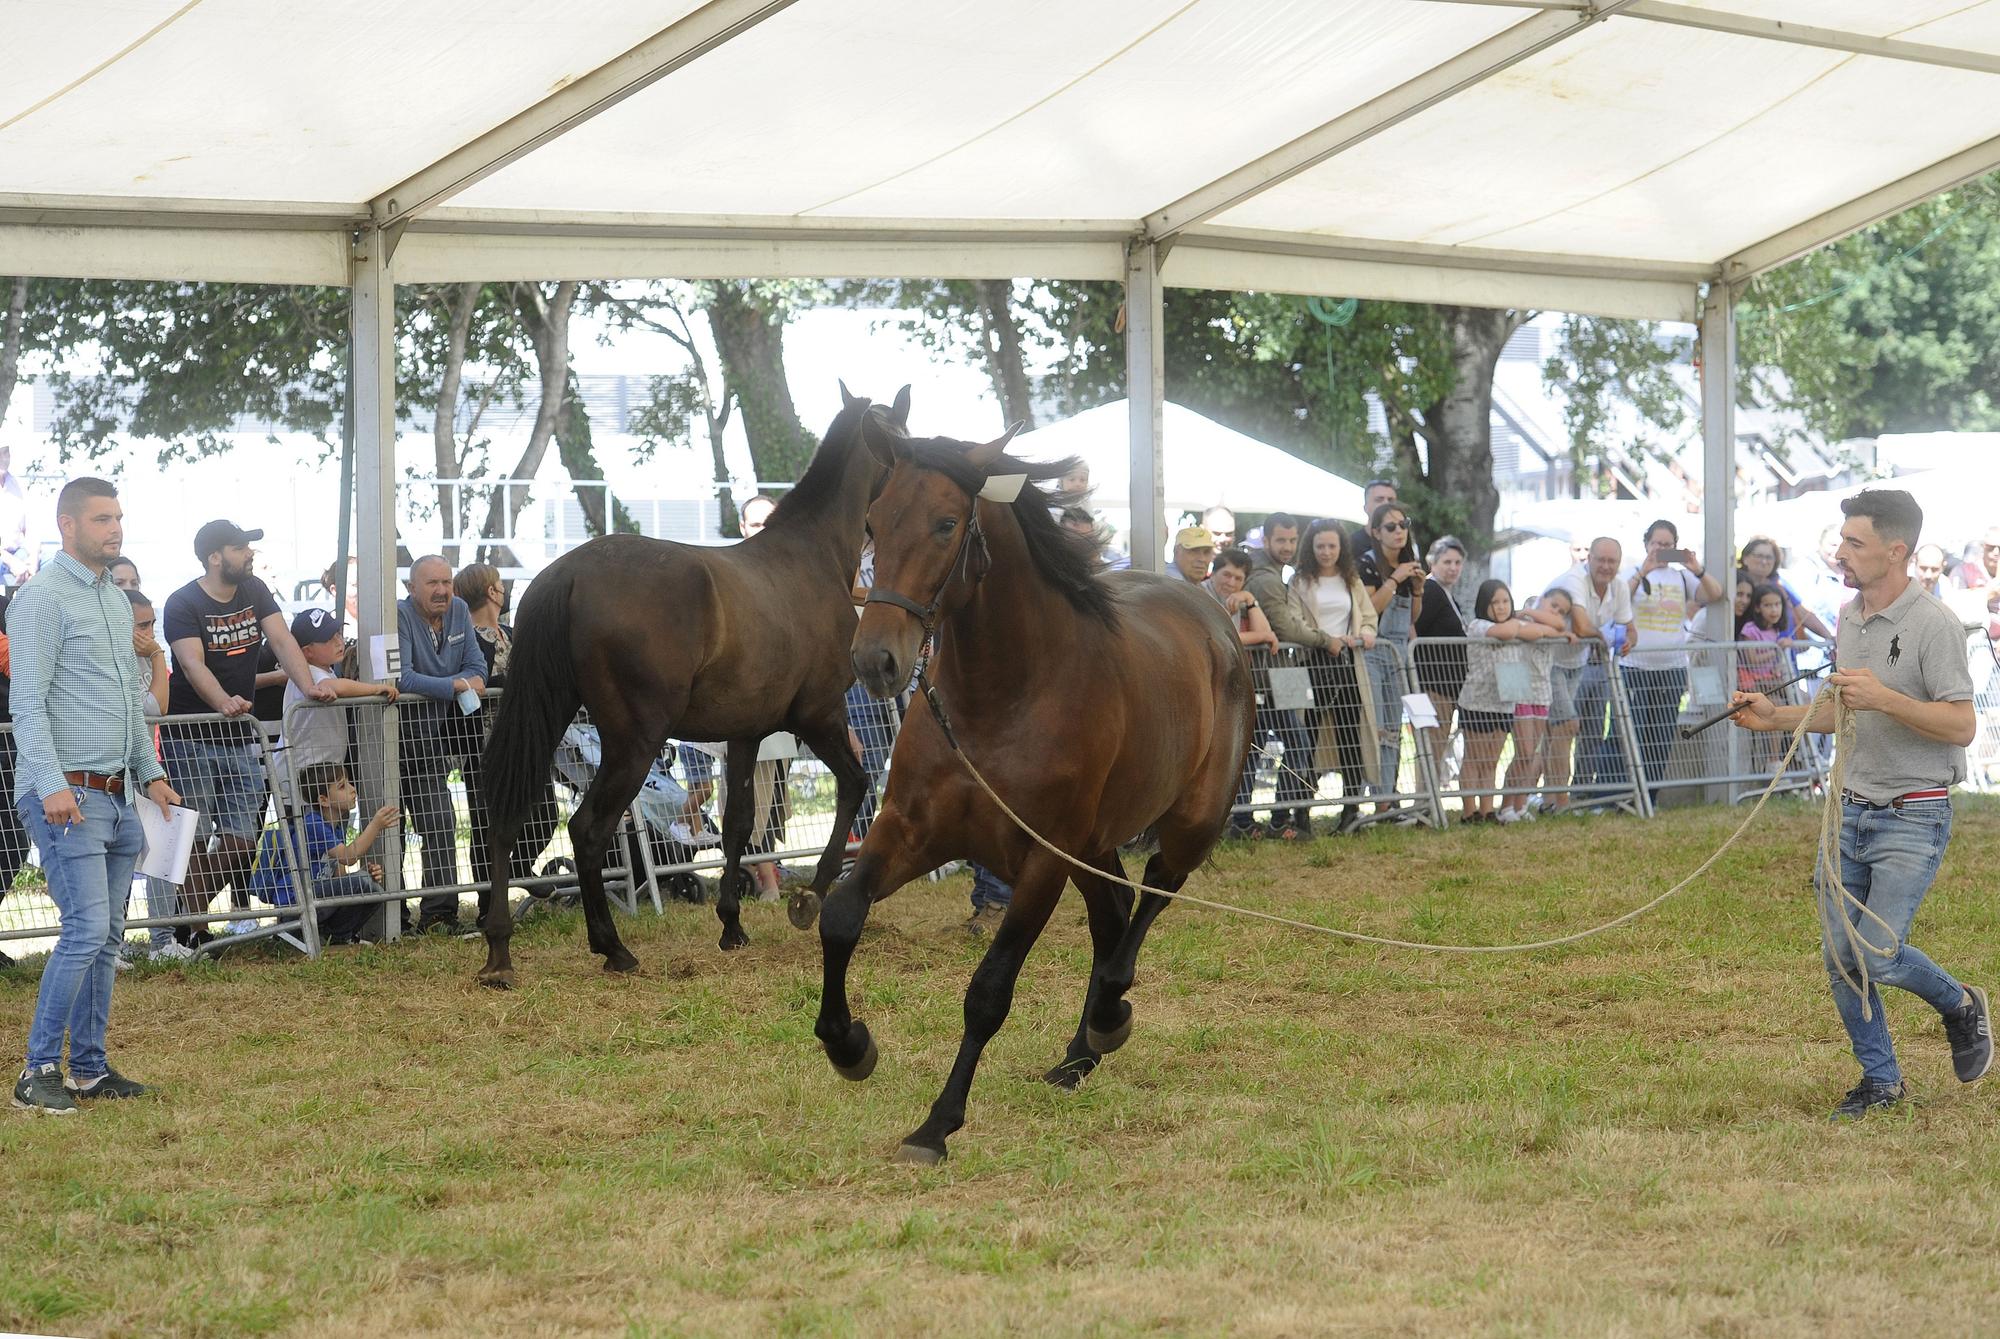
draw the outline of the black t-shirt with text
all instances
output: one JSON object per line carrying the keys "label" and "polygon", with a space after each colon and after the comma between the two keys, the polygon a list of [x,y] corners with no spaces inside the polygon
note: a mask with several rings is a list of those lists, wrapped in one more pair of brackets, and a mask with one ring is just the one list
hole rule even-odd
{"label": "black t-shirt with text", "polygon": [[[161,621],[169,646],[189,637],[201,640],[204,662],[226,694],[252,700],[263,638],[261,620],[281,611],[265,583],[254,576],[245,578],[229,601],[216,602],[194,581],[170,595],[163,609]],[[170,681],[168,711],[170,715],[205,713],[213,710],[178,667]]]}

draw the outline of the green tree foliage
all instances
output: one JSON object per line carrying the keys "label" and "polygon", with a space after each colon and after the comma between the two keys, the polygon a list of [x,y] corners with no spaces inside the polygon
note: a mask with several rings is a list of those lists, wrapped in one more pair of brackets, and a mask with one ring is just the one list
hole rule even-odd
{"label": "green tree foliage", "polygon": [[[1935,198],[1758,278],[1738,300],[1739,395],[1745,402],[1797,412],[1809,430],[1830,440],[1911,430],[2000,430],[2000,196],[2000,173]],[[1690,401],[1669,375],[1671,364],[1688,360],[1692,337],[1651,323],[1578,317],[1565,322],[1561,347],[1544,371],[1564,397],[1580,476],[1610,453],[1654,448],[1689,426]],[[1618,406],[1633,406],[1650,427],[1630,440],[1620,440]]]}

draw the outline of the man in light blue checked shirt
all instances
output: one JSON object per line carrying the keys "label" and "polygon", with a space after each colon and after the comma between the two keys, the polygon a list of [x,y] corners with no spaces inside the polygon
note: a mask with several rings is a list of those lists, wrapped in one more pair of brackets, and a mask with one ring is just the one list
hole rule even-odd
{"label": "man in light blue checked shirt", "polygon": [[[136,1097],[151,1091],[113,1070],[105,1051],[105,1035],[132,877],[145,840],[132,791],[140,787],[164,812],[179,801],[155,755],[144,716],[132,643],[131,603],[106,572],[122,549],[122,509],[110,482],[86,477],[68,482],[58,497],[58,522],[63,548],[16,596],[7,615],[18,762],[15,803],[41,856],[49,893],[60,914],[60,933],[42,977],[23,1071],[12,1096],[16,1108],[64,1116],[77,1112],[77,1099]],[[65,1033],[69,1041],[69,1080],[59,1070]]]}

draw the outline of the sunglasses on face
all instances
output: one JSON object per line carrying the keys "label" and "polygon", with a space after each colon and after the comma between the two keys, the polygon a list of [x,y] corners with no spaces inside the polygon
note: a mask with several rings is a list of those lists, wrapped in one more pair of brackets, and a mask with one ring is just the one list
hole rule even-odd
{"label": "sunglasses on face", "polygon": [[1384,521],[1380,528],[1384,531],[1406,532],[1409,528],[1408,521]]}

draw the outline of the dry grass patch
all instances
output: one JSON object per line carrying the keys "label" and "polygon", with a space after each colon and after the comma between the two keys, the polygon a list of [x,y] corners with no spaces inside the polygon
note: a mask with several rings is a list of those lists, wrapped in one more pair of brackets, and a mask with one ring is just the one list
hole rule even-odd
{"label": "dry grass patch", "polygon": [[[723,958],[709,911],[681,908],[625,927],[645,970],[632,980],[602,975],[571,918],[527,929],[517,947],[522,988],[500,995],[473,986],[476,946],[444,942],[133,973],[119,983],[113,1055],[166,1096],[61,1121],[0,1120],[0,1328],[97,1334],[1343,1334],[1653,1334],[1799,1336],[1899,1327],[1973,1333],[1985,1325],[2000,1202],[1990,1089],[1954,1085],[1939,1026],[1913,1000],[1891,999],[1892,1022],[1925,1105],[1848,1130],[1824,1122],[1851,1069],[1818,965],[1807,881],[1814,815],[1777,805],[1707,881],[1641,924],[1567,952],[1475,961],[1366,950],[1189,908],[1168,913],[1141,960],[1134,1039],[1075,1095],[1039,1083],[1076,1025],[1088,952],[1079,903],[1065,904],[1025,971],[1012,1019],[990,1048],[950,1162],[930,1171],[891,1165],[888,1153],[922,1119],[957,1046],[961,992],[979,951],[960,935],[966,881],[913,886],[878,909],[852,975],[857,1005],[884,1051],[876,1077],[856,1087],[833,1076],[812,1037],[819,952],[771,907],[745,910],[753,946]],[[1373,932],[1494,942],[1573,930],[1644,900],[1718,844],[1736,815],[1700,810],[1655,820],[1569,820],[1498,831],[1373,833],[1309,847],[1225,849],[1193,891]],[[2000,922],[1985,875],[2000,862],[2000,805],[1969,800],[1920,939],[1947,965],[1985,983],[2000,980]],[[36,979],[0,975],[0,1013],[24,1035]]]}

